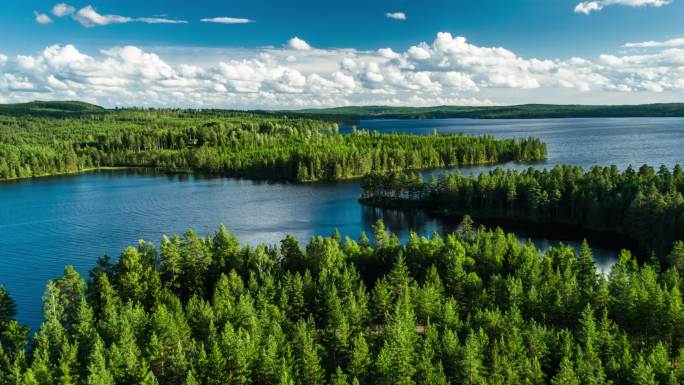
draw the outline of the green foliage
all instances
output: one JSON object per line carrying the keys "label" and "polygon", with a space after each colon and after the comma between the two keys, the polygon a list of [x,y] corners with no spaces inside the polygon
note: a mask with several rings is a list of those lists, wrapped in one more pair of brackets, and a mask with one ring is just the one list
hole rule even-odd
{"label": "green foliage", "polygon": [[[445,174],[437,181],[425,182],[418,174],[389,173],[369,176],[363,181],[364,192],[360,202],[371,206],[426,210],[439,215],[458,215],[469,214],[482,218],[505,219],[539,224],[579,226],[585,229],[618,234],[637,241],[647,252],[653,251],[668,265],[684,269],[684,244],[678,242],[670,254],[673,242],[684,240],[684,173],[678,164],[672,171],[662,166],[657,172],[649,166],[643,166],[637,171],[630,167],[621,172],[616,166],[604,167],[596,166],[587,171],[575,166],[557,166],[552,169],[530,169],[523,171],[498,169],[478,175],[464,176],[459,173]],[[579,284],[586,293],[596,289],[592,286],[594,271],[587,265],[586,258],[581,258],[582,272],[578,278]]]}
{"label": "green foliage", "polygon": [[41,103],[14,107],[0,106],[0,180],[66,173],[109,167],[146,168],[167,172],[199,172],[209,174],[258,179],[281,179],[302,182],[345,179],[364,176],[372,171],[385,171],[521,161],[534,161],[546,159],[546,145],[535,139],[511,140],[459,135],[427,136],[371,133],[360,131],[347,135],[338,134],[336,123],[239,112],[208,110],[104,110],[64,102],[58,105]]}
{"label": "green foliage", "polygon": [[0,286],[0,324],[3,324],[13,319],[16,314],[16,304],[10,296],[7,290],[2,286]]}
{"label": "green foliage", "polygon": [[[161,384],[256,384],[332,384],[336,385],[407,384],[675,384],[684,380],[684,308],[682,304],[682,281],[677,263],[664,271],[649,263],[639,266],[626,250],[608,276],[597,275],[588,245],[578,253],[565,246],[554,247],[543,253],[502,230],[470,229],[458,233],[428,238],[411,235],[404,246],[380,223],[375,224],[377,247],[365,246],[339,236],[313,238],[304,249],[290,236],[278,247],[243,245],[222,226],[213,236],[201,236],[190,230],[181,236],[163,237],[159,252],[145,241],[124,250],[114,266],[100,260],[87,283],[69,266],[63,276],[48,283],[44,297],[44,321],[29,347],[27,330],[13,320],[14,312],[9,310],[0,324],[0,384]],[[670,255],[678,255],[681,245],[677,244]],[[13,303],[5,291],[4,303]]]}

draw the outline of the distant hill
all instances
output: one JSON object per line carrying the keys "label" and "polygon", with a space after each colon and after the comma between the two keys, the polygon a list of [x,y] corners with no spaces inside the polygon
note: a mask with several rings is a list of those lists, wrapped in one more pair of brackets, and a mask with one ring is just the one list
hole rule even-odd
{"label": "distant hill", "polygon": [[[203,111],[247,113],[265,116],[287,116],[297,118],[308,118],[351,122],[363,119],[427,119],[450,118],[499,119],[571,118],[612,117],[684,117],[684,103],[664,103],[660,104],[626,105],[566,105],[532,104],[509,106],[479,107],[456,106],[412,107],[369,106],[354,106],[318,109],[284,110],[262,110],[244,111],[212,109]],[[0,104],[0,114],[20,115],[24,114],[55,117],[103,113],[113,111],[93,104],[76,101],[33,101],[35,102],[12,104]]]}
{"label": "distant hill", "polygon": [[0,104],[0,113],[12,115],[21,115],[25,114],[34,115],[47,115],[52,116],[81,114],[88,113],[101,113],[106,111],[104,108],[93,104],[77,101],[32,101],[34,102],[11,104]]}
{"label": "distant hill", "polygon": [[279,112],[290,115],[301,115],[331,119],[349,120],[368,119],[416,119],[439,118],[521,119],[542,118],[612,117],[684,117],[684,103],[670,103],[668,104],[619,105],[559,105],[533,104],[510,106],[482,107],[446,106],[424,107],[355,106],[323,109],[311,109],[284,111]]}

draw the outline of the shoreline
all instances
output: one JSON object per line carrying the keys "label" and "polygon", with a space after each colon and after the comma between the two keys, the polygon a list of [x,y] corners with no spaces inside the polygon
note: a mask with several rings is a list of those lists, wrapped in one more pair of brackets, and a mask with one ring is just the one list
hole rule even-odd
{"label": "shoreline", "polygon": [[397,204],[384,204],[364,198],[359,198],[358,202],[363,206],[371,209],[388,210],[395,210],[409,214],[424,213],[430,217],[450,221],[458,220],[467,214],[486,228],[505,227],[514,227],[532,232],[537,235],[548,237],[556,237],[562,240],[580,240],[584,238],[592,244],[597,244],[618,250],[625,249],[630,251],[640,260],[646,260],[650,252],[636,240],[616,230],[589,228],[576,223],[562,222],[537,222],[528,219],[516,217],[507,217],[462,211],[455,212],[451,211],[446,212],[430,210],[419,207],[403,207]]}
{"label": "shoreline", "polygon": [[[253,178],[237,175],[228,175],[221,173],[210,173],[191,169],[185,170],[166,170],[151,166],[104,166],[85,168],[80,170],[28,176],[0,179],[0,184],[4,183],[17,182],[35,179],[43,179],[52,177],[75,176],[88,173],[104,171],[112,171],[145,170],[156,171],[161,174],[174,175],[174,174],[185,175],[195,175],[231,178],[266,182],[271,181],[296,184],[301,185],[311,185],[331,183],[341,183],[359,181],[363,179],[368,174],[360,175],[355,175],[339,179],[295,180],[287,178]],[[472,164],[463,164],[459,165],[455,164],[439,166],[418,167],[414,167],[384,171],[388,173],[403,172],[407,173],[414,172],[426,172],[440,170],[447,172],[457,169],[464,169],[480,167],[499,167],[504,168],[508,164],[515,164],[532,166],[544,163],[547,159],[536,161],[524,161],[510,160],[503,162],[490,161]]]}
{"label": "shoreline", "polygon": [[87,173],[103,171],[121,171],[139,169],[147,169],[147,167],[127,166],[104,166],[102,167],[97,167],[85,168],[80,170],[54,173],[46,174],[35,175],[23,177],[19,177],[0,179],[0,183],[12,182],[16,182],[35,179],[43,179],[53,177],[70,176],[74,176]]}

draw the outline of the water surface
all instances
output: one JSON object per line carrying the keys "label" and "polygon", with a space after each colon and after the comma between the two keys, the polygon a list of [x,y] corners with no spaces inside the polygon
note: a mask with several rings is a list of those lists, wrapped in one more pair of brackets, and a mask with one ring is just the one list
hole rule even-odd
{"label": "water surface", "polygon": [[[422,215],[408,215],[403,213],[364,208],[356,202],[361,190],[358,182],[317,185],[299,185],[231,179],[115,171],[0,183],[0,282],[6,286],[17,302],[20,321],[36,329],[41,319],[41,297],[47,280],[59,277],[65,265],[70,264],[85,276],[98,257],[106,253],[116,258],[124,247],[143,239],[157,243],[163,234],[181,233],[190,227],[203,234],[213,232],[222,222],[245,243],[275,243],[291,233],[305,243],[312,235],[329,235],[336,228],[344,235],[357,239],[362,231],[370,232],[370,227],[378,217],[385,219],[390,229],[406,240],[409,227],[424,235],[452,230],[456,224]],[[387,132],[395,131],[428,134],[434,132],[463,132],[469,134],[489,134],[499,137],[538,137],[548,143],[549,159],[544,165],[565,163],[587,167],[596,164],[639,165],[643,163],[672,166],[681,161],[684,144],[684,119],[642,119],[478,120],[460,119],[399,121],[395,120],[361,121],[360,127]],[[617,246],[595,242],[594,253],[599,268],[605,272],[615,260]],[[522,239],[531,238],[542,249],[558,243],[558,239],[541,236],[519,228],[507,228],[517,232]],[[488,166],[464,170],[470,172],[486,170]],[[578,247],[576,239],[566,244]],[[349,132],[352,127],[343,127],[342,132]],[[528,167],[512,164],[508,167]]]}

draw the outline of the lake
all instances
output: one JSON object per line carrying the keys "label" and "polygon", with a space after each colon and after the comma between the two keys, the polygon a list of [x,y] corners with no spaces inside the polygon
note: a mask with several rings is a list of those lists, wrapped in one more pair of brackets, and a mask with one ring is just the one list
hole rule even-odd
{"label": "lake", "polygon": [[[362,231],[370,232],[370,228],[377,218],[384,218],[390,229],[406,240],[409,227],[424,235],[452,230],[456,224],[419,214],[415,215],[365,208],[356,202],[361,190],[358,182],[312,185],[300,185],[184,175],[161,175],[143,172],[113,171],[0,183],[0,279],[17,303],[19,320],[35,329],[41,321],[41,297],[47,280],[59,277],[65,265],[70,264],[85,276],[97,258],[105,253],[116,258],[123,248],[143,239],[157,243],[163,234],[180,233],[191,227],[203,235],[214,231],[222,222],[244,243],[275,243],[290,233],[305,243],[312,235],[329,235],[336,228],[344,235],[357,238]],[[683,161],[684,135],[684,118],[641,118],[633,119],[471,120],[467,119],[425,120],[376,120],[360,122],[359,127],[386,132],[444,133],[489,134],[499,137],[539,137],[548,144],[549,160],[534,167],[565,163],[587,167],[595,164],[640,165],[644,163],[672,166]],[[607,272],[615,259],[617,246],[596,239],[592,243],[598,268]],[[531,238],[541,249],[559,243],[557,239],[514,227],[507,227],[523,238]],[[475,167],[463,172],[479,172],[490,167]],[[510,164],[505,167],[530,167],[526,165]],[[565,243],[577,247],[577,239]],[[349,132],[352,128],[346,125],[340,131]]]}

